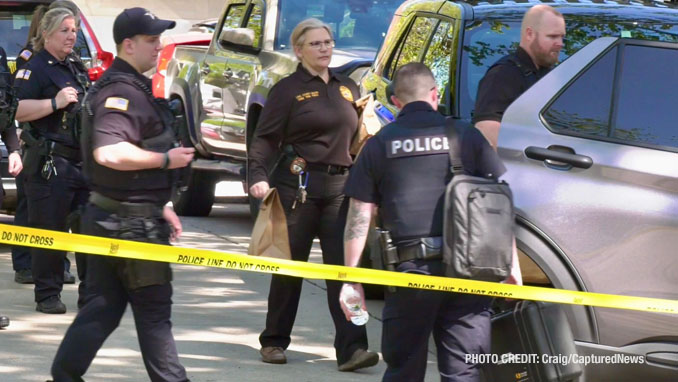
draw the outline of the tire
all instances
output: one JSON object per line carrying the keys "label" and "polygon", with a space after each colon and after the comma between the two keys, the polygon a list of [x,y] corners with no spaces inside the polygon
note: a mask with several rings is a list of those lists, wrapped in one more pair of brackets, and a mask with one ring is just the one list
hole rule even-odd
{"label": "tire", "polygon": [[188,177],[187,184],[183,187],[176,189],[172,197],[172,201],[175,212],[180,216],[193,216],[204,217],[210,214],[215,198],[215,187],[216,183],[213,176],[210,173],[191,171]]}

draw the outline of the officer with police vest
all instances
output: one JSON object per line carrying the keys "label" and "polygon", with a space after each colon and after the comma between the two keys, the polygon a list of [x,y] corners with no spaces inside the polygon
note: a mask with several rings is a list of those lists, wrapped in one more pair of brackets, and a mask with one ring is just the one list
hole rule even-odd
{"label": "officer with police vest", "polygon": [[[178,217],[166,204],[170,198],[176,174],[175,169],[187,166],[193,158],[194,148],[176,147],[176,136],[172,125],[174,118],[166,100],[153,97],[151,80],[141,74],[155,66],[161,46],[160,33],[175,26],[175,21],[161,20],[144,8],[131,8],[123,11],[114,21],[113,32],[118,54],[112,65],[89,91],[83,107],[83,135],[84,173],[93,191],[82,217],[83,234],[163,244],[180,235],[182,230]],[[118,325],[128,303],[132,306],[141,352],[151,381],[187,382],[185,368],[180,364],[171,329],[171,270],[168,263],[101,256],[92,256],[88,261],[88,300],[66,333],[53,362],[52,373],[55,382],[80,381],[105,340]]]}
{"label": "officer with police vest", "polygon": [[516,51],[502,58],[490,67],[479,84],[476,100],[474,113],[472,121],[488,140],[492,146],[496,148],[501,120],[505,111],[511,103],[536,82],[548,73],[557,62],[565,34],[565,22],[562,14],[552,7],[544,4],[532,6],[524,15],[521,26],[521,37],[520,44]]}
{"label": "officer with police vest", "polygon": [[[373,211],[378,207],[384,229],[389,230],[399,258],[395,271],[444,276],[441,249],[442,242],[444,191],[451,178],[445,117],[437,112],[438,93],[432,72],[423,63],[409,63],[397,70],[393,83],[394,95],[391,100],[401,110],[397,118],[368,141],[352,169],[345,187],[345,194],[351,198],[344,236],[345,262],[347,266],[357,267],[365,244]],[[443,381],[479,381],[479,365],[465,363],[464,354],[486,354],[490,349],[490,298],[480,296],[397,287],[396,291],[387,290],[383,315],[382,347],[383,357],[388,364],[383,381],[424,381],[429,337],[432,331],[437,346],[439,371]],[[454,124],[463,140],[461,156],[465,171],[476,176],[498,177],[506,171],[497,155],[477,129]],[[350,312],[340,297],[345,316],[350,319]],[[363,288],[358,284],[352,284],[358,291],[364,301]],[[345,283],[340,295],[345,296],[349,289]],[[512,281],[519,279],[515,270]]]}
{"label": "officer with police vest", "polygon": [[[77,18],[67,8],[55,8],[45,13],[40,24],[40,38],[33,42],[37,52],[24,68],[16,71],[15,80],[19,101],[16,119],[20,122],[31,122],[30,134],[21,134],[25,145],[24,163],[25,167],[25,189],[28,202],[28,226],[66,232],[71,226],[67,218],[86,201],[89,193],[81,173],[81,156],[79,144],[80,120],[79,116],[80,104],[89,85],[87,74],[69,58],[77,39]],[[66,313],[66,307],[60,298],[64,280],[64,252],[31,247],[32,270],[35,287],[36,310],[44,313],[57,314]],[[85,258],[83,254],[76,254],[80,279],[84,281]],[[81,306],[85,296],[85,283],[81,282],[78,302]]]}

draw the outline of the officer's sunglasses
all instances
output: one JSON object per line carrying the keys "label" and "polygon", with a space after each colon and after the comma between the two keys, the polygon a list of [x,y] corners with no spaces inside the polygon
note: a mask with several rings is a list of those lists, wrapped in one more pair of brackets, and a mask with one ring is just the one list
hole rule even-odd
{"label": "officer's sunglasses", "polygon": [[320,41],[313,41],[308,43],[308,44],[311,48],[315,50],[319,50],[323,47],[330,48],[334,48],[335,46],[335,41],[332,39],[326,39],[328,40]]}

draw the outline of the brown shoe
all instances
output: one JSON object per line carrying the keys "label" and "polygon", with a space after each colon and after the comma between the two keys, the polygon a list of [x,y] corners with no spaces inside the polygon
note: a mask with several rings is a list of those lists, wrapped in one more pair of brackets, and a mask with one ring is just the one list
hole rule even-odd
{"label": "brown shoe", "polygon": [[377,364],[379,360],[379,355],[375,352],[370,352],[364,349],[357,349],[348,361],[338,366],[338,370],[344,372],[350,371],[354,371],[359,369],[373,366]]}
{"label": "brown shoe", "polygon": [[267,346],[269,347],[263,347],[259,350],[262,357],[262,361],[266,363],[277,364],[285,364],[287,361],[284,351],[281,347],[273,347]]}

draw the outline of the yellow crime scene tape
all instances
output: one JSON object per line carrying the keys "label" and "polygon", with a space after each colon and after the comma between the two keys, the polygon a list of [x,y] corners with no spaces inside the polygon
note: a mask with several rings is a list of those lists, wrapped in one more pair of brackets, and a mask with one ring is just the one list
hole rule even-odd
{"label": "yellow crime scene tape", "polygon": [[595,293],[541,287],[525,286],[397,272],[312,263],[253,256],[200,249],[170,246],[45,230],[0,224],[0,242],[10,244],[125,258],[155,261],[284,275],[315,279],[324,279],[451,292],[579,305],[635,310],[671,314],[678,314],[678,300],[673,300]]}

